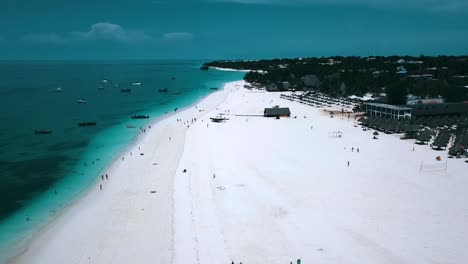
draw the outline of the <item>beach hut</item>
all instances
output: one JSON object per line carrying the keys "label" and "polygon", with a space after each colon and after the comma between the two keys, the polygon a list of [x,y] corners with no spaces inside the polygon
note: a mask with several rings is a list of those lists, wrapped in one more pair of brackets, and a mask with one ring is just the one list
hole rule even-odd
{"label": "beach hut", "polygon": [[373,134],[373,139],[379,139],[377,137],[379,134],[376,130]]}
{"label": "beach hut", "polygon": [[278,117],[276,118],[283,117],[290,117],[291,113],[289,108],[285,107],[286,108],[277,107],[273,107],[275,108],[265,108],[264,111],[264,116],[267,117]]}

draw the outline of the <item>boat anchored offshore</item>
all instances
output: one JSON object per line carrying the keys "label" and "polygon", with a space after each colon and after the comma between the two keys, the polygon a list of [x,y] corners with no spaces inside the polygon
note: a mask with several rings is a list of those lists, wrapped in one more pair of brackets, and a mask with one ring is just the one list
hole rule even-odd
{"label": "boat anchored offshore", "polygon": [[96,126],[96,122],[90,121],[92,122],[82,122],[78,123],[78,125],[83,127],[86,126]]}
{"label": "boat anchored offshore", "polygon": [[130,85],[134,86],[142,86],[142,83],[140,82],[135,82]]}
{"label": "boat anchored offshore", "polygon": [[83,104],[83,103],[87,103],[88,102],[84,99],[81,99],[77,100],[77,102]]}
{"label": "boat anchored offshore", "polygon": [[120,89],[120,92],[125,92],[130,93],[131,91],[131,89],[129,88],[127,89]]}
{"label": "boat anchored offshore", "polygon": [[148,119],[149,117],[149,115],[134,115],[130,117],[133,119]]}
{"label": "boat anchored offshore", "polygon": [[52,130],[36,130],[35,129],[34,134],[52,134]]}
{"label": "boat anchored offshore", "polygon": [[162,88],[164,89],[159,89],[159,92],[168,92],[168,89],[166,88]]}
{"label": "boat anchored offshore", "polygon": [[217,87],[214,87],[210,88],[210,90],[218,90],[218,88]]}
{"label": "boat anchored offshore", "polygon": [[62,88],[60,87],[57,88],[53,91],[57,93],[63,92]]}

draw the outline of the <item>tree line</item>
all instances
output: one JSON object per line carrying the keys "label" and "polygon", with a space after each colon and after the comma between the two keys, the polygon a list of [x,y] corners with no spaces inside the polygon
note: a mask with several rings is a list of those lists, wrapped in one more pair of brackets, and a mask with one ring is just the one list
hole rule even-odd
{"label": "tree line", "polygon": [[228,60],[208,62],[203,65],[204,68],[215,67],[252,70],[245,75],[244,80],[259,86],[276,85],[279,90],[284,90],[282,83],[287,81],[291,88],[298,90],[306,89],[302,78],[307,75],[315,75],[320,80],[320,84],[315,88],[324,93],[333,96],[341,96],[354,95],[361,96],[367,93],[380,94],[386,94],[386,102],[392,104],[406,104],[406,95],[411,94],[423,98],[431,98],[442,96],[447,102],[456,102],[467,100],[468,70],[468,56],[443,56],[431,57],[422,55],[418,57],[406,56],[347,57],[337,56],[333,57],[260,60]]}

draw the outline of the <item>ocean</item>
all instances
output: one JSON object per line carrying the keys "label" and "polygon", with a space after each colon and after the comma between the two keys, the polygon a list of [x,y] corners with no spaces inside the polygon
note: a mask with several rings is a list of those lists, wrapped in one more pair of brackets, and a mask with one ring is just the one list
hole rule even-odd
{"label": "ocean", "polygon": [[[0,95],[2,100],[0,112],[0,261],[11,252],[12,246],[24,241],[82,193],[98,178],[100,174],[140,133],[139,127],[143,126],[155,119],[190,105],[212,92],[211,87],[221,88],[223,83],[242,79],[245,73],[221,71],[199,71],[200,61],[144,61],[88,62],[69,61],[65,62],[0,62]],[[132,120],[131,115],[149,115],[150,119]],[[79,122],[96,122],[96,126],[80,127]],[[35,130],[51,130],[52,134],[34,134]],[[131,92],[121,92],[121,89],[131,89]],[[159,92],[166,87],[169,92]],[[81,98],[87,103],[77,103]],[[61,88],[61,92],[57,92],[56,88]],[[127,128],[129,124],[136,128]],[[134,84],[141,81],[141,85]]]}

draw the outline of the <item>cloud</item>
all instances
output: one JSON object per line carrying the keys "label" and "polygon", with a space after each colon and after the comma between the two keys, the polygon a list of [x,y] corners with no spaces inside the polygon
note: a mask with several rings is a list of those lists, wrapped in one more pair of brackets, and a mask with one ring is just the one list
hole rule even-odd
{"label": "cloud", "polygon": [[83,32],[72,32],[68,34],[74,39],[81,40],[113,40],[128,43],[146,41],[151,39],[150,35],[146,35],[143,31],[129,30],[124,29],[121,25],[106,22],[100,22],[92,25],[89,31]]}
{"label": "cloud", "polygon": [[61,45],[79,42],[86,42],[100,40],[114,41],[116,42],[129,44],[134,43],[139,43],[151,40],[153,38],[142,31],[124,29],[121,25],[105,22],[100,22],[92,25],[88,31],[80,32],[69,32],[62,35],[54,33],[48,33],[42,34],[32,33],[24,35],[20,40],[25,43],[40,44],[52,44]]}
{"label": "cloud", "polygon": [[36,34],[30,33],[32,34],[27,34],[22,37],[21,36],[21,41],[28,43],[47,44],[57,44],[59,45],[68,43],[67,39],[57,34],[53,33],[40,34]]}
{"label": "cloud", "polygon": [[189,40],[193,38],[193,34],[189,32],[170,32],[172,33],[167,33],[163,35],[163,39],[168,41],[177,40]]}

